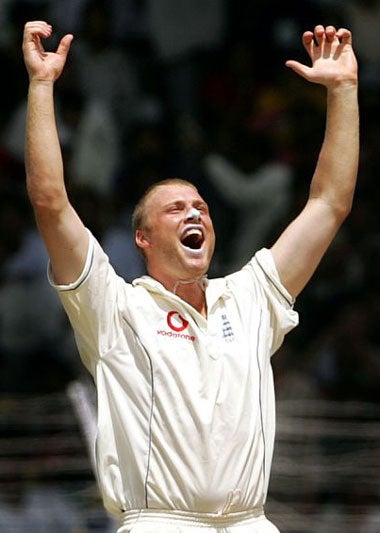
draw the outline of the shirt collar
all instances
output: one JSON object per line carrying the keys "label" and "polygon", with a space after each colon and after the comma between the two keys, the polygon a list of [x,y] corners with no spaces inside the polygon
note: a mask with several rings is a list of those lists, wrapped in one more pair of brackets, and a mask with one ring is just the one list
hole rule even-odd
{"label": "shirt collar", "polygon": [[[209,310],[213,307],[220,298],[226,299],[230,297],[230,292],[228,289],[227,283],[225,278],[221,278],[209,279],[205,276],[204,280],[206,297],[207,301],[207,306]],[[132,283],[133,287],[141,286],[150,292],[154,292],[174,298],[179,298],[172,292],[167,290],[160,282],[148,275],[143,276],[135,279]]]}

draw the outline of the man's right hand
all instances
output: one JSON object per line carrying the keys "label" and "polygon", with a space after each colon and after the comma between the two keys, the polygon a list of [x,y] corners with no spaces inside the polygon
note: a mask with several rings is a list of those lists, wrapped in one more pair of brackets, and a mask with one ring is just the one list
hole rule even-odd
{"label": "man's right hand", "polygon": [[55,82],[61,74],[74,36],[70,34],[65,35],[61,40],[57,48],[56,52],[46,52],[42,44],[42,40],[51,36],[52,32],[52,26],[43,21],[33,21],[25,23],[23,41],[23,51],[25,64],[27,69],[30,81],[36,81]]}

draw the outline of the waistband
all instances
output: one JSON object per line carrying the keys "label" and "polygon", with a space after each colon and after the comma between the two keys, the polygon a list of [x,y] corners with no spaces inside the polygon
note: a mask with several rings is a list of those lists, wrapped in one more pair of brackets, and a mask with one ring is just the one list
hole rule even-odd
{"label": "waistband", "polygon": [[159,510],[153,509],[131,510],[124,512],[122,518],[122,526],[131,526],[137,523],[150,523],[163,524],[168,523],[175,524],[179,526],[193,526],[209,528],[226,527],[240,525],[247,525],[265,517],[263,507],[259,507],[250,510],[225,514],[207,513],[202,513],[174,510]]}

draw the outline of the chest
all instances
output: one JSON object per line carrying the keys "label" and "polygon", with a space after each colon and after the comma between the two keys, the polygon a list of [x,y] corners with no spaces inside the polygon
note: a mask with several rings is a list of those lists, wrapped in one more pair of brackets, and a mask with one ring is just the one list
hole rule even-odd
{"label": "chest", "polygon": [[150,313],[146,312],[147,306],[134,314],[133,328],[146,355],[149,359],[156,387],[170,393],[173,401],[180,396],[212,399],[213,403],[224,400],[243,393],[243,388],[248,390],[257,388],[260,372],[260,353],[263,349],[262,334],[262,322],[259,310],[251,310],[244,313],[232,300],[220,299],[209,311],[207,320],[187,305],[175,302],[163,301],[152,307]]}

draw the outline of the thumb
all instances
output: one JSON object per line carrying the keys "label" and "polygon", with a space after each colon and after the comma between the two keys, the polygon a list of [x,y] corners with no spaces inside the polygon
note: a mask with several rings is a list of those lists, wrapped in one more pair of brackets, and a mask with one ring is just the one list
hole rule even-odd
{"label": "thumb", "polygon": [[72,42],[74,38],[72,34],[66,34],[61,40],[57,48],[56,53],[65,57],[66,57],[69,51]]}
{"label": "thumb", "polygon": [[290,60],[286,61],[285,65],[290,68],[299,75],[303,77],[308,80],[310,79],[310,73],[312,70],[312,68],[305,65],[297,61],[293,60]]}

